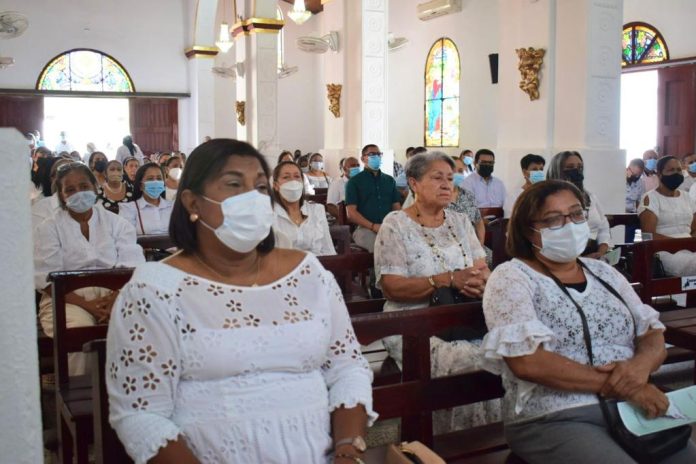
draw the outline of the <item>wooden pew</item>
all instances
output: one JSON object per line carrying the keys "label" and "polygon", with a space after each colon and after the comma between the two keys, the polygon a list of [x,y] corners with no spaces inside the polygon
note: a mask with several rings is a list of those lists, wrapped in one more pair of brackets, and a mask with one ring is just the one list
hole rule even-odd
{"label": "wooden pew", "polygon": [[331,237],[335,247],[338,254],[343,254],[351,252],[351,237],[350,230],[349,226],[345,225],[339,225],[338,224],[329,226]]}
{"label": "wooden pew", "polygon": [[492,270],[500,264],[510,259],[507,254],[505,246],[506,240],[507,230],[509,219],[507,218],[496,218],[486,224],[486,230],[484,244],[492,250]]}
{"label": "wooden pew", "polygon": [[[504,394],[500,378],[487,372],[479,371],[436,378],[430,377],[430,337],[448,328],[461,326],[478,327],[485,323],[480,302],[377,314],[364,314],[351,317],[358,341],[364,345],[391,335],[401,335],[403,339],[403,370],[401,383],[373,387],[373,404],[381,419],[401,418],[401,440],[418,440],[432,447],[448,461],[484,455],[507,449],[500,424],[492,424],[433,438],[432,411],[499,398]],[[502,462],[509,456],[507,452],[502,454]]]}
{"label": "wooden pew", "polygon": [[305,198],[308,201],[321,204],[326,206],[327,198],[327,194],[325,193],[323,194],[306,195]]}
{"label": "wooden pew", "polygon": [[687,293],[687,307],[694,306],[696,294],[693,290],[682,290],[682,277],[653,278],[653,258],[656,252],[662,251],[673,253],[682,250],[696,251],[696,238],[681,238],[677,239],[649,240],[635,243],[632,248],[633,252],[632,281],[641,283],[641,290],[639,294],[644,303],[651,304],[653,297],[683,293]]}
{"label": "wooden pew", "polygon": [[484,218],[484,221],[491,221],[491,220],[504,217],[504,209],[501,207],[488,207],[484,208],[479,208],[482,218]]}
{"label": "wooden pew", "polygon": [[118,291],[132,276],[132,269],[109,269],[111,270],[65,271],[50,273],[48,279],[52,283],[53,323],[54,329],[53,346],[56,392],[57,425],[60,463],[71,464],[74,450],[78,464],[88,464],[88,446],[92,439],[92,408],[90,382],[88,376],[68,377],[68,353],[82,352],[82,346],[89,341],[106,337],[107,325],[67,328],[65,309],[66,305],[65,296],[75,290],[87,287],[103,287]]}
{"label": "wooden pew", "polygon": [[632,244],[634,241],[635,230],[640,229],[640,221],[637,214],[633,213],[627,213],[623,214],[607,214],[606,217],[609,223],[610,228],[621,226],[625,226],[624,246],[627,244]]}
{"label": "wooden pew", "polygon": [[161,235],[141,235],[137,237],[137,243],[144,249],[160,249],[165,250],[171,248],[175,246],[172,240],[168,234],[163,234]]}
{"label": "wooden pew", "polygon": [[341,289],[346,301],[355,300],[364,300],[369,299],[367,288],[363,285],[356,285],[353,278],[354,274],[363,275],[369,274],[369,270],[374,266],[374,258],[372,253],[366,252],[353,252],[332,256],[322,256],[318,257],[321,264],[328,270],[333,273]]}

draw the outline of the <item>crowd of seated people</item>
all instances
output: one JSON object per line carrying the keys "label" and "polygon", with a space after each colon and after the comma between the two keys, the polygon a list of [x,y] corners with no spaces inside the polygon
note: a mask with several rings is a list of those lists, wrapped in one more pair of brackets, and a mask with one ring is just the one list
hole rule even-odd
{"label": "crowd of seated people", "polygon": [[[528,463],[557,462],[581,456],[611,457],[612,462],[633,462],[606,432],[596,394],[629,401],[653,417],[666,413],[665,397],[648,379],[664,360],[664,339],[656,311],[640,302],[624,277],[599,259],[609,248],[609,226],[596,196],[584,188],[584,163],[579,152],[563,151],[552,158],[544,176],[545,158],[530,153],[520,160],[523,184],[508,191],[493,173],[495,155],[491,150],[464,151],[457,159],[440,152],[410,152],[403,173],[409,198],[403,198],[395,178],[383,172],[380,147],[367,144],[358,156],[341,159],[339,178],[328,177],[320,154],[282,152],[273,171],[260,153],[244,142],[217,138],[199,145],[188,159],[169,153],[139,158],[137,145],[125,138],[122,163],[93,148],[85,164],[35,150],[32,161],[36,288],[42,294],[38,314],[44,332],[51,336],[53,315],[48,274],[54,271],[136,266],[132,279],[119,293],[92,287],[68,294],[66,311],[69,327],[109,322],[107,360],[111,423],[135,461],[323,462],[332,452],[338,464],[360,462],[367,428],[375,420],[370,387],[372,375],[354,335],[340,288],[316,257],[336,254],[327,219],[345,208],[355,244],[374,255],[373,288],[384,293],[386,312],[482,300],[488,333],[448,330],[431,339],[431,373],[437,378],[483,367],[502,376],[506,392],[502,407],[495,401],[435,413],[435,434],[503,420],[511,450]],[[694,212],[688,191],[678,189],[690,167],[671,157],[661,157],[650,170],[660,184],[633,201],[643,229],[658,238],[693,236]],[[492,269],[484,244],[486,226],[479,207],[511,207],[506,250],[512,260]],[[162,262],[145,263],[138,235],[169,235],[178,251]],[[575,302],[591,318],[590,337],[599,348],[588,361]],[[661,258],[670,273],[696,272],[678,266],[696,261],[682,252]],[[643,185],[648,163],[633,163],[627,171],[627,183]],[[386,351],[402,367],[401,338],[384,339]],[[664,462],[694,462],[696,449],[691,443]],[[308,199],[309,188],[328,188],[326,205]],[[71,375],[86,370],[80,354],[70,357]],[[129,350],[144,356],[123,356]]]}

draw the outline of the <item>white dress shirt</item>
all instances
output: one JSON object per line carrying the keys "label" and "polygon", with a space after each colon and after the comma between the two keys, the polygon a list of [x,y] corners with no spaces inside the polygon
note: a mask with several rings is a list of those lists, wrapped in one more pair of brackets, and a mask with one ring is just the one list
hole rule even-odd
{"label": "white dress shirt", "polygon": [[492,176],[486,181],[476,172],[474,172],[463,180],[461,187],[472,192],[476,199],[477,207],[481,208],[490,207],[503,207],[505,202],[506,192],[505,186],[501,180]]}
{"label": "white dress shirt", "polygon": [[274,229],[281,233],[289,239],[292,244],[293,248],[310,252],[318,256],[327,255],[335,255],[336,253],[331,237],[324,206],[320,204],[305,202],[301,209],[302,214],[307,218],[298,226],[292,221],[283,207],[279,204],[275,204],[274,208],[275,212],[274,225]]}
{"label": "white dress shirt", "polygon": [[591,204],[588,211],[588,225],[590,229],[590,238],[596,240],[599,246],[604,243],[609,244],[611,237],[609,224],[607,219],[596,196],[592,193],[588,193],[589,195]]}
{"label": "white dress shirt", "polygon": [[141,165],[144,163],[144,155],[140,148],[137,144],[134,144],[135,152],[132,156],[129,149],[126,145],[121,145],[117,150],[116,159],[123,164],[124,160],[129,157],[133,156],[139,161]]}
{"label": "white dress shirt", "polygon": [[[135,202],[121,203],[119,207],[119,215],[125,219],[133,226],[136,231],[137,235],[155,235],[168,234],[169,226],[173,203],[160,197],[159,205],[157,206],[151,204],[142,197]],[[140,213],[140,219],[138,215],[138,209]]]}
{"label": "white dress shirt", "polygon": [[145,262],[142,248],[137,244],[135,231],[131,225],[122,218],[100,207],[92,207],[92,217],[88,221],[89,239],[85,238],[80,229],[80,224],[70,216],[66,210],[61,209],[52,217],[44,221],[38,226],[34,242],[34,282],[36,290],[42,290],[48,285],[47,277],[50,272],[72,270],[97,269],[108,269],[118,267],[132,267]]}
{"label": "white dress shirt", "polygon": [[340,203],[345,201],[345,187],[349,179],[341,175],[341,177],[332,182],[331,183],[328,188],[327,197],[327,204],[332,204],[337,205]]}
{"label": "white dress shirt", "polygon": [[46,219],[55,215],[55,213],[61,209],[59,204],[58,195],[54,193],[51,197],[39,199],[31,208],[32,220],[32,228],[35,232],[38,226]]}

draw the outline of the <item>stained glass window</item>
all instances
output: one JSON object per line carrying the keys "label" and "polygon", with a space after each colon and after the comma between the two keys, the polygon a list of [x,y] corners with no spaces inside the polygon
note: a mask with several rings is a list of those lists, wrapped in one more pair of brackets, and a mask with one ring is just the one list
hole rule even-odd
{"label": "stained glass window", "polygon": [[113,58],[100,52],[86,49],[79,49],[70,51],[60,55],[48,63],[43,70],[38,80],[37,85],[37,90],[83,91],[104,92],[135,92],[134,85],[126,70]]}
{"label": "stained glass window", "polygon": [[669,54],[667,46],[661,34],[653,27],[648,24],[642,23],[629,23],[624,26],[622,38],[622,66],[643,63],[653,63],[668,60]]}
{"label": "stained glass window", "polygon": [[455,147],[459,145],[459,131],[460,111],[459,107],[460,69],[460,57],[456,46],[452,40],[447,38],[440,38],[432,46],[427,57],[425,69],[425,146],[436,147]]}

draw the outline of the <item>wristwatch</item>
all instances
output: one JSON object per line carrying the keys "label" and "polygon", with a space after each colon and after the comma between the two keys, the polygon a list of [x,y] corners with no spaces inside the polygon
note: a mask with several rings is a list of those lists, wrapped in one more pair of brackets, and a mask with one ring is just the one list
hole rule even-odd
{"label": "wristwatch", "polygon": [[363,437],[357,436],[353,438],[345,438],[338,441],[334,443],[334,450],[340,446],[349,444],[359,452],[363,453],[367,450],[367,445]]}

